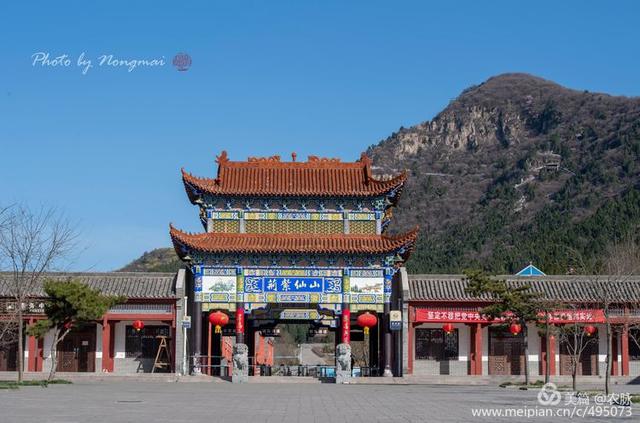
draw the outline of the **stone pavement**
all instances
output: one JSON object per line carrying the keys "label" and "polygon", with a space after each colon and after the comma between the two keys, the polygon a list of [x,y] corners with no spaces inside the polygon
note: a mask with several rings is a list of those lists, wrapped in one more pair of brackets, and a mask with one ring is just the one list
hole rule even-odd
{"label": "stone pavement", "polygon": [[52,423],[151,422],[155,423],[200,422],[323,422],[484,422],[505,421],[554,422],[587,421],[591,422],[636,421],[640,419],[640,408],[633,406],[634,416],[622,419],[602,418],[520,418],[472,417],[472,408],[539,408],[536,390],[524,391],[486,386],[405,385],[265,384],[234,385],[229,383],[172,383],[121,381],[110,381],[101,383],[78,382],[71,385],[53,385],[47,388],[35,387],[24,387],[18,390],[0,390],[0,422],[5,423]]}

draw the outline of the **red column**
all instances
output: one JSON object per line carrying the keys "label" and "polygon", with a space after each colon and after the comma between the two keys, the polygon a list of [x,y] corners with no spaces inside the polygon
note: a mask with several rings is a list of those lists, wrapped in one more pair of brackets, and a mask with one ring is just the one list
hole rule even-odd
{"label": "red column", "polygon": [[113,372],[113,361],[111,355],[111,322],[104,318],[102,324],[102,372]]}
{"label": "red column", "polygon": [[474,346],[475,350],[474,353],[476,375],[482,375],[482,350],[483,346],[482,337],[482,326],[478,322],[475,329],[475,339]]}
{"label": "red column", "polygon": [[[37,339],[33,336],[29,336],[27,341],[28,355],[27,367],[27,371],[36,371],[37,343]],[[34,323],[34,319],[30,317],[29,321],[29,325],[32,325]]]}
{"label": "red column", "polygon": [[342,320],[341,339],[342,343],[349,344],[350,342],[350,319],[351,317],[349,304],[344,304],[342,312]]}
{"label": "red column", "polygon": [[244,315],[244,307],[243,303],[237,303],[236,308],[236,343],[244,343],[244,334],[245,330]]}
{"label": "red column", "polygon": [[622,330],[621,337],[621,373],[624,377],[629,375],[629,339],[628,326],[624,325]]}
{"label": "red column", "polygon": [[612,360],[611,371],[611,375],[616,376],[618,375],[618,338],[617,334],[614,330],[611,337],[611,356]]}
{"label": "red column", "polygon": [[549,340],[549,350],[547,353],[547,359],[550,360],[550,375],[555,375],[556,373],[556,365],[555,350],[556,348],[555,337],[554,335],[550,335]]}
{"label": "red column", "polygon": [[41,372],[43,369],[44,342],[43,338],[39,338],[37,344],[36,366],[36,372]]}
{"label": "red column", "polygon": [[466,325],[470,328],[469,349],[469,354],[468,358],[469,362],[469,375],[476,375],[476,368],[475,353],[476,349],[475,344],[475,337],[476,325]]}

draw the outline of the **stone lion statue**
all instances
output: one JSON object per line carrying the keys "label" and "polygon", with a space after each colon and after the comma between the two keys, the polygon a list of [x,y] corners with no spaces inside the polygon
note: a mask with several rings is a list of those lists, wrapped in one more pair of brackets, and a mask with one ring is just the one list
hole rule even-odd
{"label": "stone lion statue", "polygon": [[245,344],[236,344],[233,349],[233,360],[234,370],[236,369],[241,372],[244,372],[248,367],[248,346]]}
{"label": "stone lion statue", "polygon": [[336,356],[337,366],[339,371],[350,372],[351,370],[351,348],[349,344],[340,343],[342,344],[338,344],[336,351]]}

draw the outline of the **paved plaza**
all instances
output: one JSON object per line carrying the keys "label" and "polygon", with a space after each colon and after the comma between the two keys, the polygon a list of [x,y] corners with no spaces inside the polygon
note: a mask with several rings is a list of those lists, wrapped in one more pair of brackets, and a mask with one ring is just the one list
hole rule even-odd
{"label": "paved plaza", "polygon": [[[229,383],[106,382],[99,383],[78,382],[71,385],[55,385],[48,388],[24,387],[18,390],[0,390],[0,423],[52,422],[61,423],[137,422],[246,422],[251,423],[266,422],[426,422],[511,421],[555,422],[582,421],[639,421],[640,410],[636,405],[632,409],[634,416],[623,418],[556,418],[548,417],[514,418],[478,417],[472,415],[472,409],[495,409],[518,408],[538,410],[537,390],[524,391],[487,386],[397,385],[267,384],[234,385]],[[564,399],[559,406],[564,407]]]}

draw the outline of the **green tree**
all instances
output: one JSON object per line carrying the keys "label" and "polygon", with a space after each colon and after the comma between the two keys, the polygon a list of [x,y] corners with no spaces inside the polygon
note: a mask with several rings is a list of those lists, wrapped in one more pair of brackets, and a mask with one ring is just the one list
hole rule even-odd
{"label": "green tree", "polygon": [[545,308],[538,294],[531,292],[529,285],[509,286],[506,281],[493,278],[481,271],[474,270],[464,272],[469,281],[467,291],[478,298],[488,294],[493,303],[483,308],[481,312],[491,319],[504,318],[509,322],[521,325],[522,330],[525,362],[525,384],[529,385],[528,336],[527,323],[533,322],[537,323],[540,318],[540,310]]}
{"label": "green tree", "polygon": [[75,328],[90,324],[99,319],[113,306],[126,301],[125,297],[104,295],[98,290],[90,287],[76,280],[59,281],[55,280],[46,280],[44,284],[44,290],[48,298],[45,303],[45,311],[47,318],[36,322],[26,330],[29,335],[41,338],[50,330],[54,330],[54,336],[50,351],[52,360],[49,381],[54,378],[57,367],[57,346],[65,338],[67,334]]}

